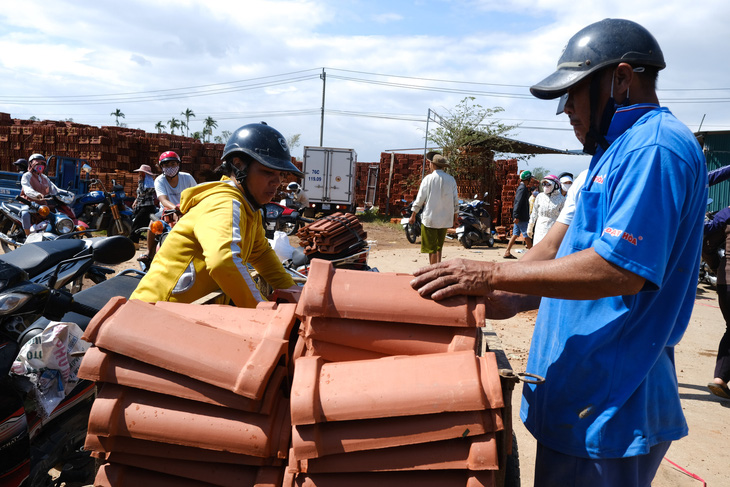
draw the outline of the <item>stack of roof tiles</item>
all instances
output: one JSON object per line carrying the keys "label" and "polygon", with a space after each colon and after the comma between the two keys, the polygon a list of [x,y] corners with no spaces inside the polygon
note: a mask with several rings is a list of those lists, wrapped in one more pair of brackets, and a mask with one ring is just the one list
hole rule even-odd
{"label": "stack of roof tiles", "polygon": [[495,432],[505,429],[502,414],[504,403],[496,359],[492,352],[480,357],[475,354],[476,328],[483,326],[485,309],[484,298],[458,297],[437,303],[423,298],[407,284],[413,276],[402,274],[383,274],[334,269],[328,261],[314,260],[296,312],[302,321],[300,332],[305,342],[306,354],[296,360],[291,394],[292,444],[284,486],[376,485],[495,486],[499,460]]}
{"label": "stack of roof tiles", "polygon": [[305,254],[309,255],[314,253],[331,254],[336,254],[363,244],[367,236],[358,218],[353,214],[338,212],[319,219],[301,228],[297,234],[301,246],[305,248]]}
{"label": "stack of roof tiles", "polygon": [[294,304],[263,303],[258,309],[241,309],[228,306],[200,305],[161,302],[156,305],[116,298],[98,313],[85,332],[84,338],[94,344],[82,361],[80,376],[97,382],[101,386],[90,414],[86,449],[107,463],[100,469],[94,485],[134,486],[149,485],[214,485],[218,486],[281,485],[283,474],[282,459],[286,458],[291,431],[288,391],[289,338],[295,323]]}
{"label": "stack of roof tiles", "polygon": [[84,358],[79,375],[102,386],[91,411],[86,447],[105,462],[94,485],[320,486],[496,486],[511,430],[508,392],[504,395],[494,353],[475,354],[477,328],[484,324],[485,304],[483,297],[456,297],[437,302],[423,298],[409,286],[410,275],[335,269],[330,262],[314,259],[298,304],[261,303],[254,311],[226,306],[113,300],[92,320],[83,337],[94,344]]}

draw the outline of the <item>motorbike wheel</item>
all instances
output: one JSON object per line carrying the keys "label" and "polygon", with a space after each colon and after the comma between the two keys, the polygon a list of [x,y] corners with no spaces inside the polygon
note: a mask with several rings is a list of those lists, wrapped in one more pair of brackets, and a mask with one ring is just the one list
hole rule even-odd
{"label": "motorbike wheel", "polygon": [[405,227],[405,233],[408,240],[411,244],[415,244],[416,242],[417,237],[416,232],[415,225],[411,225],[410,223],[407,223]]}
{"label": "motorbike wheel", "polygon": [[128,217],[124,216],[120,220],[122,228],[122,232],[119,232],[116,223],[112,218],[107,229],[107,236],[113,236],[120,235],[128,237],[131,233],[132,227],[132,222]]}
{"label": "motorbike wheel", "polygon": [[460,243],[464,246],[465,249],[470,249],[472,246],[471,240],[468,239],[467,234],[466,234],[459,239]]}
{"label": "motorbike wheel", "polygon": [[493,235],[490,234],[487,239],[486,244],[489,247],[493,247],[495,241]]}
{"label": "motorbike wheel", "polygon": [[[25,235],[23,229],[17,227],[13,229],[14,223],[8,218],[4,217],[0,221],[0,231],[16,241],[23,242],[25,239]],[[8,253],[17,248],[5,242],[0,240],[0,247],[2,247],[3,253]]]}

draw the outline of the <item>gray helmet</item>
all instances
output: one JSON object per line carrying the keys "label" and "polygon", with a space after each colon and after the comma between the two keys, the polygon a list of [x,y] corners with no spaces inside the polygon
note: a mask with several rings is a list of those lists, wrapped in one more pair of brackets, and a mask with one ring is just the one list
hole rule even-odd
{"label": "gray helmet", "polygon": [[269,169],[280,171],[290,172],[300,177],[305,176],[291,161],[291,155],[286,140],[280,132],[263,122],[244,125],[238,129],[231,135],[226,144],[221,159],[228,160],[228,156],[241,152],[250,156]]}
{"label": "gray helmet", "polygon": [[607,66],[614,65],[624,62],[634,66],[652,66],[661,70],[666,66],[662,52],[656,40],[648,30],[633,21],[619,19],[604,19],[582,29],[569,40],[560,58],[555,72],[530,88],[531,93],[536,97],[542,99],[552,99],[560,97],[570,88],[591,74]]}

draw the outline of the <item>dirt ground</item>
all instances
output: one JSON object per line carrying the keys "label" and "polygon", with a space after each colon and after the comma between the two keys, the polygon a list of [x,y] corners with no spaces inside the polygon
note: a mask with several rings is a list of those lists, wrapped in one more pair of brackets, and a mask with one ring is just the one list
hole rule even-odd
{"label": "dirt ground", "polygon": [[[730,435],[730,400],[723,400],[709,393],[705,385],[712,379],[717,347],[725,328],[725,324],[717,304],[717,296],[714,290],[704,285],[698,287],[695,305],[688,330],[676,350],[676,362],[681,400],[689,427],[689,435],[672,444],[653,483],[653,487],[680,487],[703,486],[702,479],[709,486],[730,486],[728,470],[730,455],[726,442]],[[382,272],[410,272],[429,263],[427,256],[420,254],[420,239],[413,245],[407,241],[401,228],[395,225],[370,224],[363,225],[371,242],[370,265]],[[519,372],[525,369],[536,311],[520,314],[509,320],[493,321],[492,325],[499,336],[514,370]],[[518,413],[522,388],[518,385],[513,396],[514,426],[519,447],[522,485],[528,487],[533,485],[533,470],[536,442],[519,420]],[[492,249],[485,246],[465,250],[457,241],[446,240],[443,259],[462,257],[475,260],[500,261],[506,244],[498,242]],[[521,256],[515,251],[524,248],[516,245],[512,251],[515,256]]]}

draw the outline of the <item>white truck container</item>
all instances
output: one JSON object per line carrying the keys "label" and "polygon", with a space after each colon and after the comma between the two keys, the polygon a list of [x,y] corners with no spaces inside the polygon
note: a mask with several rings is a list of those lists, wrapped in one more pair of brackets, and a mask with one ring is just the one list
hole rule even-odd
{"label": "white truck container", "polygon": [[358,158],[355,150],[349,149],[305,146],[303,154],[303,169],[304,175],[302,188],[315,212],[331,213],[338,212],[355,212],[355,166]]}

